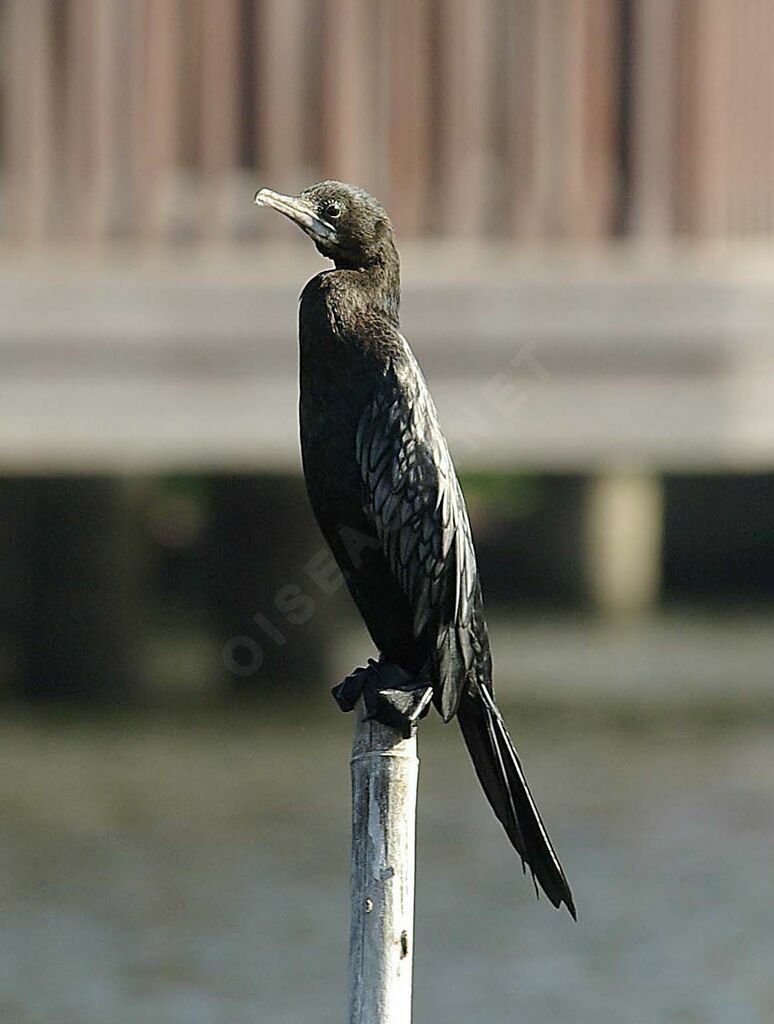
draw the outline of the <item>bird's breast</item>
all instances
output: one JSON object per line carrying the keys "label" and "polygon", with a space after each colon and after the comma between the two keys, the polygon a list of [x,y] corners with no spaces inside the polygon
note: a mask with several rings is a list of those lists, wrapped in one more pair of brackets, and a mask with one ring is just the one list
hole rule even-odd
{"label": "bird's breast", "polygon": [[316,346],[301,344],[299,420],[303,469],[311,504],[321,526],[334,520],[341,525],[361,515],[364,502],[362,481],[356,457],[356,436],[359,419],[370,398],[370,391],[358,377],[355,366],[343,364],[337,353],[326,352],[317,336],[314,340]]}
{"label": "bird's breast", "polygon": [[350,518],[361,515],[365,501],[364,488],[356,455],[356,435],[361,418],[384,383],[394,357],[394,330],[385,327],[379,314],[353,313],[356,304],[342,304],[329,276],[321,275],[309,282],[302,295],[299,317],[300,378],[300,432],[304,472],[311,501],[319,519],[322,513]]}

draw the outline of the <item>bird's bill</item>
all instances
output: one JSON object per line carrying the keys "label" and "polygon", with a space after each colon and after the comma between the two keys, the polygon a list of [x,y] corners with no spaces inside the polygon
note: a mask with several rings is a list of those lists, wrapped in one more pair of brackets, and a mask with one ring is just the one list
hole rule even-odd
{"label": "bird's bill", "polygon": [[336,232],[334,227],[319,217],[311,205],[300,197],[289,196],[281,194],[267,188],[263,188],[256,193],[254,200],[256,205],[269,207],[279,212],[287,217],[308,234],[316,241],[325,242],[334,242],[336,238]]}

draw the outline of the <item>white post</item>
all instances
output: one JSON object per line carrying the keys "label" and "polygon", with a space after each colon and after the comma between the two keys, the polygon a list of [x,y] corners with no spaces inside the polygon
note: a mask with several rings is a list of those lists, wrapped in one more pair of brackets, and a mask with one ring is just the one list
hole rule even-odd
{"label": "white post", "polygon": [[592,594],[597,607],[610,614],[631,615],[647,611],[655,605],[660,591],[663,520],[663,486],[660,478],[645,471],[616,471],[612,470],[590,481],[586,523],[588,571]]}
{"label": "white post", "polygon": [[404,739],[397,730],[364,719],[362,701],[355,710],[356,721],[351,764],[352,784],[352,902],[349,977],[349,1024],[411,1024],[414,922],[415,830],[418,765],[416,738]]}

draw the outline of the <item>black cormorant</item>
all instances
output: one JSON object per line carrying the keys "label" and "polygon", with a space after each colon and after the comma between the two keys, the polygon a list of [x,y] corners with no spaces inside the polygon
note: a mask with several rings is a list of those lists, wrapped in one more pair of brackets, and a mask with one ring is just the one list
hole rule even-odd
{"label": "black cormorant", "polygon": [[326,180],[290,197],[262,188],[254,200],[287,216],[312,239],[320,253],[336,264],[308,281],[300,298],[300,426],[303,468],[312,509],[381,657],[353,674],[333,692],[345,711],[362,695],[372,716],[409,732],[432,701],[446,722],[456,715],[481,785],[511,842],[555,907],[564,903],[575,917],[573,897],[527,784],[522,767],[493,696],[489,643],[470,525],[464,499],[430,393],[410,346],[399,330],[400,264],[390,220],[381,204],[361,188]]}

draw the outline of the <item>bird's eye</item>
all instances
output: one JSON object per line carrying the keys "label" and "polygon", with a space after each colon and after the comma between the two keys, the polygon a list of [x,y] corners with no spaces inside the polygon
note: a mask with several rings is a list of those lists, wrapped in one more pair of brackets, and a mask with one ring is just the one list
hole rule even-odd
{"label": "bird's eye", "polygon": [[323,215],[326,220],[335,220],[339,218],[342,211],[339,202],[333,201],[325,205],[323,209]]}

